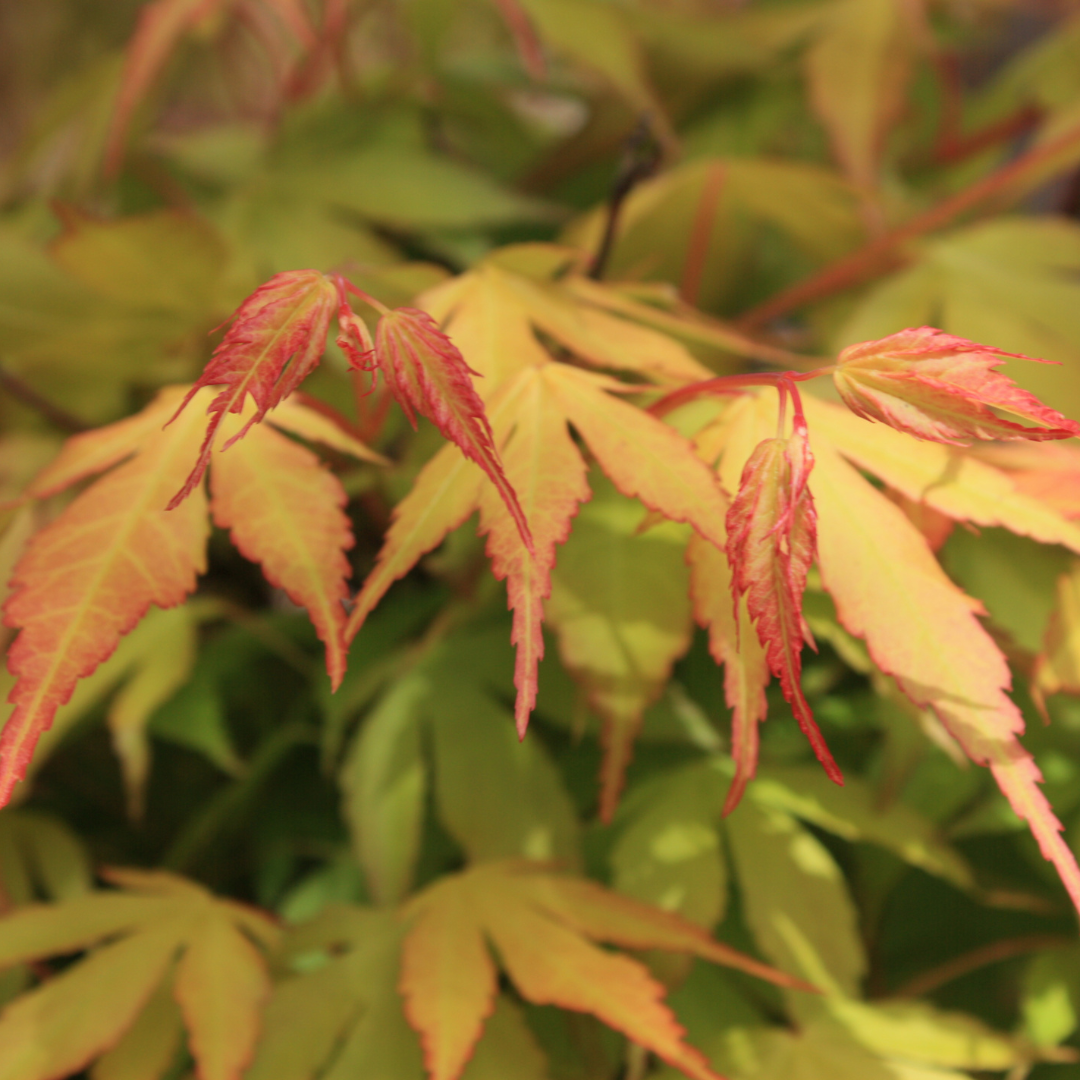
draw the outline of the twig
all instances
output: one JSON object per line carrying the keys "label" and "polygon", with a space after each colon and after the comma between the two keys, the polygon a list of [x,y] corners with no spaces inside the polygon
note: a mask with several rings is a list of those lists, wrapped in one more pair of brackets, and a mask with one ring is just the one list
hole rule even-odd
{"label": "twig", "polygon": [[85,431],[89,426],[72,414],[48,400],[27,384],[22,379],[0,367],[0,386],[12,397],[40,414],[55,427],[73,434]]}
{"label": "twig", "polygon": [[907,981],[890,996],[901,998],[915,998],[931,992],[948,983],[988,965],[1037,951],[1064,947],[1074,943],[1074,939],[1058,935],[1040,934],[1000,940],[975,949],[924,972]]}
{"label": "twig", "polygon": [[896,249],[907,242],[950,223],[954,218],[999,194],[1018,181],[1042,168],[1058,154],[1080,142],[1080,124],[1047,143],[1034,147],[1010,163],[899,227],[873,240],[864,246],[751,309],[736,321],[742,330],[755,329],[777,317],[811,302],[833,294],[890,268],[901,259]]}
{"label": "twig", "polygon": [[654,173],[661,159],[662,150],[653,132],[647,115],[642,117],[625,142],[622,160],[609,196],[607,217],[603,236],[588,276],[594,280],[601,280],[614,244],[621,211],[626,198],[637,184]]}
{"label": "twig", "polygon": [[943,139],[934,150],[934,161],[939,164],[955,164],[985,150],[1030,131],[1042,118],[1044,112],[1032,105],[1025,105],[1013,113],[968,134],[954,133]]}

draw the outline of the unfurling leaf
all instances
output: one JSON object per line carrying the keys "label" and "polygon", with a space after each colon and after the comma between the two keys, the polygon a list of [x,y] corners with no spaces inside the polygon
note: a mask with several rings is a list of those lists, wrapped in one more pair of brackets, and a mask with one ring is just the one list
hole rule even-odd
{"label": "unfurling leaf", "polygon": [[280,272],[249,296],[234,314],[233,321],[206,368],[177,410],[178,415],[201,387],[226,386],[207,408],[211,417],[195,467],[168,506],[172,510],[188,496],[200,480],[209,461],[218,427],[227,413],[242,413],[249,394],[257,408],[241,429],[226,442],[225,448],[238,440],[272,408],[293,392],[319,361],[324,352],[329,323],[337,303],[337,291],[332,281],[316,270]]}
{"label": "unfurling leaf", "polygon": [[515,492],[504,473],[484,404],[473,386],[471,376],[480,374],[469,367],[458,349],[424,310],[405,307],[383,313],[378,324],[374,346],[363,322],[343,306],[341,317],[342,332],[337,341],[357,370],[379,370],[414,428],[417,411],[432,420],[444,436],[457,444],[465,456],[479,465],[495,485],[527,548],[532,551],[532,537]]}
{"label": "unfurling leaf", "polygon": [[686,556],[690,569],[690,590],[696,620],[708,630],[710,652],[716,662],[724,666],[725,701],[732,712],[731,752],[736,766],[735,776],[728,790],[723,813],[729,813],[739,802],[747,784],[755,775],[759,743],[758,726],[767,716],[766,688],[770,678],[768,657],[750,621],[745,597],[740,597],[735,612],[732,603],[733,585],[731,567],[722,550],[695,535],[690,538]]}
{"label": "unfurling leaf", "polygon": [[[850,346],[841,352],[833,381],[847,406],[863,419],[876,420],[919,438],[963,446],[975,439],[1032,440],[1062,439],[1080,434],[1080,425],[1041,403],[1036,397],[994,370],[1007,358],[1032,359],[982,345],[925,326],[903,330],[882,339]],[[995,409],[1017,416],[1036,426],[1030,427],[996,416]]]}
{"label": "unfurling leaf", "polygon": [[598,949],[590,939],[618,944],[631,949],[658,948],[687,953],[736,968],[788,987],[811,990],[807,984],[758,962],[717,941],[700,928],[675,915],[610,892],[590,882],[546,872],[524,863],[494,862],[443,879],[416,897],[406,909],[412,923],[404,946],[401,983],[408,1020],[420,1034],[431,1080],[453,1080],[460,1076],[494,1004],[497,985],[496,969],[490,946],[494,946],[503,967],[526,1001],[591,1013],[696,1080],[718,1080],[701,1055],[683,1042],[681,1029],[662,999],[663,989],[639,962]]}
{"label": "unfurling leaf", "polygon": [[[842,783],[841,773],[825,743],[800,687],[801,671],[800,654],[803,642],[814,644],[801,612],[801,602],[816,543],[816,511],[807,482],[813,465],[805,421],[797,416],[792,436],[762,440],[744,465],[739,491],[728,512],[726,550],[731,567],[736,606],[745,593],[748,609],[764,649],[770,671],[779,678],[784,695],[819,759],[834,782]],[[740,760],[741,782],[745,783],[745,771],[752,766],[745,756]]]}

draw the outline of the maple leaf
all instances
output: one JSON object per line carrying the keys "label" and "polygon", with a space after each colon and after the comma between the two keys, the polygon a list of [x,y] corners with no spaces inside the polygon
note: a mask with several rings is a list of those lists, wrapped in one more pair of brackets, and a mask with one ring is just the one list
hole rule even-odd
{"label": "maple leaf", "polygon": [[980,447],[977,452],[980,459],[1006,471],[1016,490],[1050,506],[1063,516],[1070,519],[1080,519],[1080,448],[1072,444],[1054,443],[1020,444],[1005,446],[992,446]]}
{"label": "maple leaf", "polygon": [[593,477],[594,498],[581,513],[555,567],[548,619],[557,636],[562,665],[582,688],[588,704],[602,721],[600,734],[603,754],[600,770],[599,817],[610,822],[616,807],[636,736],[643,723],[646,709],[662,695],[675,663],[688,649],[693,634],[683,555],[687,531],[662,520],[642,534],[640,505],[618,493],[605,477]]}
{"label": "maple leaf", "polygon": [[770,677],[769,660],[751,621],[744,596],[733,607],[734,585],[730,564],[724,551],[694,535],[690,539],[686,556],[691,572],[690,590],[696,620],[709,631],[710,652],[717,663],[724,666],[725,701],[732,712],[731,753],[736,765],[735,776],[727,792],[723,813],[730,813],[739,802],[748,782],[754,776],[759,748],[758,726],[767,716],[766,688]]}
{"label": "maple leaf", "polygon": [[[816,511],[807,482],[814,462],[809,446],[805,420],[797,414],[790,438],[770,438],[759,443],[744,466],[738,492],[727,514],[727,554],[732,570],[733,592],[736,606],[744,594],[771,672],[779,678],[784,695],[820,761],[834,782],[843,783],[841,774],[826,745],[800,688],[802,642],[814,644],[800,609],[807,573],[816,551]],[[749,746],[741,756],[739,782],[745,786]]]}
{"label": "maple leaf", "polygon": [[1077,465],[1072,448],[1061,444],[1027,443],[980,447],[977,455],[940,443],[913,440],[888,426],[863,423],[842,407],[807,396],[804,403],[810,429],[825,434],[831,444],[850,461],[879,478],[901,496],[947,518],[986,527],[1000,526],[1045,544],[1061,544],[1080,553],[1080,529],[1062,515],[1068,507],[1069,473],[1057,473],[1060,481],[1051,500],[1040,497],[1047,483],[1041,478],[1033,491],[1016,481],[1016,473],[1005,472],[997,463],[1008,465],[1019,459],[1061,462],[1067,468]]}
{"label": "maple leaf", "polygon": [[[979,344],[925,326],[903,330],[882,339],[849,346],[840,353],[833,378],[844,404],[864,419],[879,421],[918,438],[964,446],[974,439],[1031,440],[1063,439],[1080,434],[1080,425],[1040,402],[1036,397],[994,370],[1007,358],[1032,359]],[[1030,427],[997,417],[995,409],[1015,415],[1037,426]]]}
{"label": "maple leaf", "polygon": [[[164,506],[183,473],[199,431],[199,418],[193,415],[144,443],[140,452],[83,492],[54,522],[36,534],[14,571],[13,591],[5,606],[5,623],[21,631],[8,653],[8,668],[18,679],[9,699],[16,706],[0,734],[0,806],[9,800],[16,782],[23,776],[37,740],[78,682],[113,652],[120,637],[132,629],[153,603],[165,608],[177,604],[195,587],[196,576],[205,569],[206,503],[201,491],[177,512],[166,512]],[[97,456],[95,466],[102,468],[136,448],[111,434],[90,433],[77,437],[80,447],[109,447]],[[160,424],[164,411],[180,395],[165,391],[150,408]],[[51,469],[52,476],[70,483],[78,468]],[[141,425],[126,424],[125,435],[136,435]],[[51,490],[48,483],[36,485],[39,492]]]}
{"label": "maple leaf", "polygon": [[171,510],[180,504],[201,480],[210,458],[217,430],[227,413],[242,413],[249,395],[257,407],[244,426],[226,441],[225,449],[243,437],[247,430],[298,387],[323,356],[330,319],[337,304],[337,291],[333,282],[316,270],[279,272],[247,298],[236,311],[229,328],[204,371],[176,410],[178,416],[202,387],[222,385],[226,387],[206,409],[211,416],[195,467],[168,505]]}
{"label": "maple leaf", "polygon": [[487,552],[495,578],[507,581],[508,603],[514,613],[511,642],[516,646],[515,683],[518,693],[514,716],[519,736],[523,738],[537,695],[537,667],[544,654],[542,627],[544,602],[550,595],[557,547],[569,537],[571,521],[580,503],[590,499],[586,465],[571,437],[564,418],[539,370],[534,368],[524,375],[518,419],[503,456],[507,475],[525,506],[535,540],[532,550],[526,547],[514,526],[486,488],[480,498],[480,532],[488,535]]}
{"label": "maple leaf", "polygon": [[656,948],[688,953],[762,977],[785,987],[813,990],[809,985],[756,961],[715,940],[697,926],[667,912],[611,892],[585,880],[552,874],[537,864],[494,862],[442,879],[409,902],[404,911],[411,924],[403,948],[400,986],[409,1023],[420,1033],[430,1080],[455,1080],[460,1075],[493,1007],[497,985],[496,966],[489,948],[497,950],[501,965],[526,1001],[591,1013],[686,1074],[699,1080],[718,1080],[701,1054],[682,1042],[682,1030],[662,1000],[663,989],[638,961],[598,949],[589,938],[635,949]]}
{"label": "maple leaf", "polygon": [[171,992],[182,1014],[200,1080],[237,1080],[254,1053],[262,1006],[271,988],[261,949],[274,948],[280,935],[271,919],[245,906],[216,898],[197,884],[166,873],[112,870],[105,876],[123,891],[90,893],[53,905],[29,905],[0,920],[0,967],[96,947],[88,957],[10,1003],[0,1016],[0,1076],[7,1080],[48,1080],[80,1071],[103,1051],[121,1052],[126,1038],[137,1033],[140,1014],[152,1003],[157,988],[168,981],[173,960],[179,952]]}
{"label": "maple leaf", "polygon": [[[177,401],[214,405],[209,389],[166,388],[142,413],[102,429],[74,436],[29,486],[28,493],[41,499],[95,473],[113,469],[80,494],[53,523],[35,535],[16,566],[5,611],[6,624],[21,631],[8,654],[8,667],[17,680],[10,699],[15,707],[0,735],[0,806],[26,772],[35,744],[78,683],[104,661],[154,604],[163,609],[181,603],[204,568],[208,502],[199,484],[177,509],[164,509],[170,492],[180,482],[201,437],[203,421],[197,409],[178,414]],[[261,429],[215,461],[210,509],[219,525],[230,529],[239,549],[262,566],[267,578],[308,610],[327,651],[327,665],[333,686],[340,682],[345,663],[343,598],[350,569],[343,553],[353,544],[342,485],[309,451],[274,431]],[[274,424],[371,460],[379,458],[327,417],[294,401],[275,412]],[[248,402],[243,413],[226,421],[243,432],[258,414],[255,402]],[[119,739],[132,725],[126,722],[114,729]]]}
{"label": "maple leaf", "polygon": [[[532,334],[530,323],[541,318],[531,307],[533,293],[519,290],[508,272],[489,266],[436,288],[425,301],[438,314],[446,313],[470,369],[501,380],[495,387],[486,387],[488,415],[496,444],[506,446],[514,491],[523,491],[530,521],[537,514],[536,544],[530,548],[519,528],[484,488],[480,471],[444,447],[426,464],[409,494],[398,505],[375,566],[359,591],[345,631],[350,641],[389,587],[478,508],[496,575],[506,577],[510,604],[515,613],[514,639],[519,648],[515,680],[519,693],[515,716],[522,734],[536,694],[536,665],[542,654],[540,627],[556,546],[564,541],[577,506],[588,497],[582,457],[568,434],[568,423],[576,429],[620,490],[671,520],[690,523],[702,534],[722,543],[725,502],[715,479],[683,435],[615,395],[631,388],[612,378],[554,361]],[[341,343],[358,367],[380,366],[377,343],[360,324]],[[591,327],[566,312],[566,300],[540,293],[543,303],[556,306],[569,341],[572,328]],[[622,760],[637,723],[617,725],[619,736],[610,740],[612,760]],[[681,378],[695,375],[697,368],[687,355]],[[596,351],[603,338],[591,328],[590,349]],[[678,359],[663,360],[670,379]],[[342,312],[342,328],[353,326],[351,313]],[[621,778],[622,766],[608,771]]]}
{"label": "maple leaf", "polygon": [[355,316],[343,302],[339,318],[343,330],[337,340],[356,370],[379,370],[414,428],[418,411],[433,421],[445,437],[456,443],[466,457],[478,464],[496,487],[527,548],[532,551],[532,537],[514,489],[506,478],[483,402],[473,386],[471,376],[479,373],[470,368],[457,348],[426,311],[406,307],[383,312],[376,329],[374,344],[362,320]]}
{"label": "maple leaf", "polygon": [[[985,608],[950,582],[921,534],[896,504],[855,469],[858,464],[899,490],[956,519],[996,525],[1080,551],[1080,530],[1044,505],[1014,490],[1005,473],[948,446],[911,442],[890,428],[862,425],[839,407],[807,397],[804,401],[815,465],[808,481],[817,511],[818,563],[824,588],[833,598],[839,623],[847,632],[865,640],[871,658],[880,670],[895,677],[900,689],[917,707],[930,709],[971,760],[989,767],[1016,813],[1028,823],[1045,857],[1053,863],[1074,902],[1080,910],[1080,870],[1060,834],[1061,827],[1040,788],[1038,768],[1016,737],[1023,731],[1023,717],[1005,692],[1011,683],[1006,659],[977,620]],[[729,487],[755,449],[775,428],[775,410],[762,394],[748,393],[725,409],[714,430],[697,441],[724,450],[718,471]]]}
{"label": "maple leaf", "polygon": [[[326,649],[327,669],[334,689],[341,683],[346,664],[344,601],[348,594],[347,580],[352,572],[344,553],[353,546],[352,528],[343,508],[348,498],[339,480],[329,472],[312,452],[265,425],[252,429],[244,440],[215,458],[210,476],[211,508],[215,524],[229,530],[234,545],[245,557],[260,564],[269,583],[284,590],[293,601],[307,610]],[[242,417],[233,422],[239,429]]]}
{"label": "maple leaf", "polygon": [[915,57],[928,36],[922,4],[907,4],[899,0],[845,0],[827,7],[818,37],[805,56],[811,103],[829,133],[836,157],[854,182],[867,191],[876,186],[885,136],[898,114],[902,111]]}
{"label": "maple leaf", "polygon": [[848,631],[866,640],[871,656],[881,670],[894,676],[903,691],[917,706],[930,707],[972,760],[989,768],[1018,816],[1027,821],[1045,857],[1054,864],[1075,905],[1080,909],[1080,868],[1060,833],[1061,826],[1038,785],[1041,779],[1035,763],[1016,737],[1023,731],[1023,716],[1005,693],[1011,682],[1006,660],[976,618],[983,606],[962,593],[945,575],[922,537],[899,508],[844,461],[828,441],[827,432],[814,431],[813,442],[816,464],[811,484],[819,511],[819,565],[824,586],[834,599],[840,621]]}
{"label": "maple leaf", "polygon": [[1043,649],[1036,661],[1032,684],[1033,694],[1045,717],[1045,696],[1065,691],[1076,693],[1080,692],[1080,562],[1075,562],[1068,572],[1060,575],[1056,586],[1057,603],[1045,633]]}

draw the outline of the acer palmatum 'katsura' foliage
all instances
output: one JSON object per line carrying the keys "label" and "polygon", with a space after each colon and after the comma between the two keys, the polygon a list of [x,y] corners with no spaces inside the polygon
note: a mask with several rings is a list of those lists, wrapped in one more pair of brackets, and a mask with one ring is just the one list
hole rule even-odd
{"label": "acer palmatum 'katsura' foliage", "polygon": [[[1010,682],[1006,661],[975,618],[983,609],[961,594],[941,572],[924,538],[838,455],[837,448],[879,476],[883,467],[875,457],[830,441],[839,417],[811,433],[798,407],[791,440],[760,432],[769,410],[726,409],[711,436],[698,436],[699,446],[722,448],[721,476],[740,479],[728,521],[732,590],[738,596],[745,593],[769,665],[828,772],[831,762],[796,681],[803,634],[801,612],[791,598],[801,596],[813,541],[814,500],[821,512],[818,559],[825,589],[832,594],[842,626],[867,641],[871,657],[919,706],[930,707],[971,759],[989,767],[1016,813],[1028,822],[1045,857],[1055,865],[1074,903],[1080,910],[1080,871],[1039,784],[1043,780],[1033,760],[1016,738],[1024,729],[1020,712],[1004,693]],[[859,416],[880,420],[900,432],[949,443],[977,438],[1062,439],[1080,432],[1080,427],[992,370],[1006,354],[927,328],[917,328],[846,349],[839,365],[810,373],[719,377],[673,392],[652,407],[659,415],[704,395],[740,393],[753,386],[776,384],[783,400],[793,380],[834,373],[846,404]],[[761,685],[754,666],[733,660],[742,652],[737,621],[719,616],[702,591],[717,577],[699,551],[693,556],[696,614],[710,629],[714,656],[730,663],[726,697],[735,712],[736,780],[728,794],[729,810],[754,768]],[[980,523],[996,524],[1077,547],[1077,537],[1062,519],[1051,527],[1045,512],[1027,506],[1004,485],[996,512],[987,507]],[[961,520],[976,520],[973,506],[931,495],[945,512]],[[896,552],[870,569],[883,528]],[[991,405],[1044,425],[1030,428],[996,418]],[[946,461],[909,495],[920,496],[942,482]],[[865,360],[870,375],[858,374],[854,390],[846,364]],[[937,647],[919,640],[932,630],[941,632]]]}
{"label": "acer palmatum 'katsura' foliage", "polygon": [[[802,614],[802,601],[808,571],[816,553],[816,513],[808,482],[813,463],[805,418],[793,383],[781,383],[781,395],[791,392],[795,403],[792,435],[764,440],[757,446],[744,467],[737,494],[728,512],[726,553],[732,570],[735,619],[743,594],[765,652],[770,671],[777,677],[799,724],[829,776],[839,784],[843,777],[826,745],[802,691],[800,655],[803,643],[816,647]],[[727,806],[731,809],[753,771],[753,762],[741,760]]]}
{"label": "acer palmatum 'katsura' foliage", "polygon": [[[353,545],[351,526],[343,511],[347,496],[339,480],[309,450],[280,434],[283,430],[367,461],[384,461],[328,417],[292,398],[275,409],[271,424],[213,459],[209,502],[201,481],[176,509],[166,510],[170,486],[174,491],[203,442],[203,419],[194,408],[176,416],[180,398],[213,408],[214,400],[206,389],[192,395],[183,387],[165,389],[139,415],[70,439],[55,461],[32,482],[27,495],[42,499],[63,491],[88,476],[105,472],[34,537],[14,570],[4,621],[21,632],[8,653],[8,667],[17,680],[10,697],[16,707],[0,735],[0,802],[6,802],[25,771],[37,742],[80,679],[90,675],[153,605],[166,609],[185,600],[205,567],[208,504],[215,523],[228,530],[242,554],[261,566],[267,579],[307,610],[324,645],[331,684],[337,686],[345,672],[344,608],[350,570],[344,553]],[[255,406],[238,415],[218,414],[212,422],[242,428]]]}

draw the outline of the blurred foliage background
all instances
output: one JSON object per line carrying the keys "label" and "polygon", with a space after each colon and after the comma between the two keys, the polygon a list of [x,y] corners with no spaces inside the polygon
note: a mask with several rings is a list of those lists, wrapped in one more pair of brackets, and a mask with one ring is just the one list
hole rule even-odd
{"label": "blurred foliage background", "polygon": [[[604,278],[630,283],[658,309],[704,312],[695,355],[721,373],[744,367],[707,332],[724,322],[809,358],[920,323],[1061,364],[1009,372],[1066,414],[1080,417],[1080,9],[1052,0],[356,0],[139,4],[138,0],[0,1],[0,499],[11,500],[69,433],[130,415],[163,384],[195,378],[235,305],[276,271],[338,268],[393,305],[512,244],[553,241],[595,255],[613,227]],[[792,925],[839,988],[844,1007],[802,1021],[778,995],[727,972],[650,956],[693,1040],[729,1077],[934,1080],[988,1072],[1050,1080],[1079,1077],[1080,945],[1063,891],[984,770],[963,766],[931,724],[915,725],[904,703],[879,693],[865,654],[837,625],[824,592],[808,595],[808,617],[823,646],[805,667],[806,690],[851,784],[829,788],[778,696],[763,735],[761,776],[736,816],[721,824],[728,720],[719,676],[699,632],[677,664],[648,671],[650,650],[670,650],[689,620],[681,548],[661,528],[640,539],[630,503],[599,488],[559,558],[555,595],[584,595],[639,653],[643,672],[626,691],[646,720],[615,823],[596,820],[597,720],[551,642],[534,725],[523,748],[511,736],[512,666],[504,601],[468,523],[393,591],[354,644],[346,686],[331,698],[309,623],[215,532],[209,570],[193,603],[149,617],[78,691],[40,748],[22,805],[0,811],[0,904],[80,895],[98,865],[170,868],[299,926],[338,902],[387,904],[484,854],[525,854],[538,827],[554,837],[545,850],[618,889],[677,911],[781,965],[791,947],[776,927]],[[941,559],[960,585],[983,602],[1014,667],[1032,749],[1073,848],[1080,851],[1080,702],[1067,693],[1050,695],[1044,725],[1028,689],[1070,555],[993,529],[945,539]],[[432,428],[414,434],[376,398],[361,398],[335,350],[304,389],[340,411],[395,464],[389,469],[332,460],[352,497],[355,581],[369,570],[393,508],[439,443]],[[592,1022],[530,1005],[487,1076],[639,1079],[654,1068]],[[58,513],[63,499],[3,511],[0,562],[5,581],[28,536]],[[662,569],[672,594],[642,615],[631,604],[638,575]],[[1080,517],[1080,467],[1067,455],[1050,498]],[[412,1080],[416,1056],[383,1061],[366,1073],[328,1065],[326,1075]],[[0,999],[10,999],[40,974],[18,966],[0,974]],[[547,1073],[512,1065],[526,1036],[543,1049]],[[154,1074],[182,1077],[191,1065],[182,1049]],[[619,562],[621,579],[597,584],[599,566]]]}

